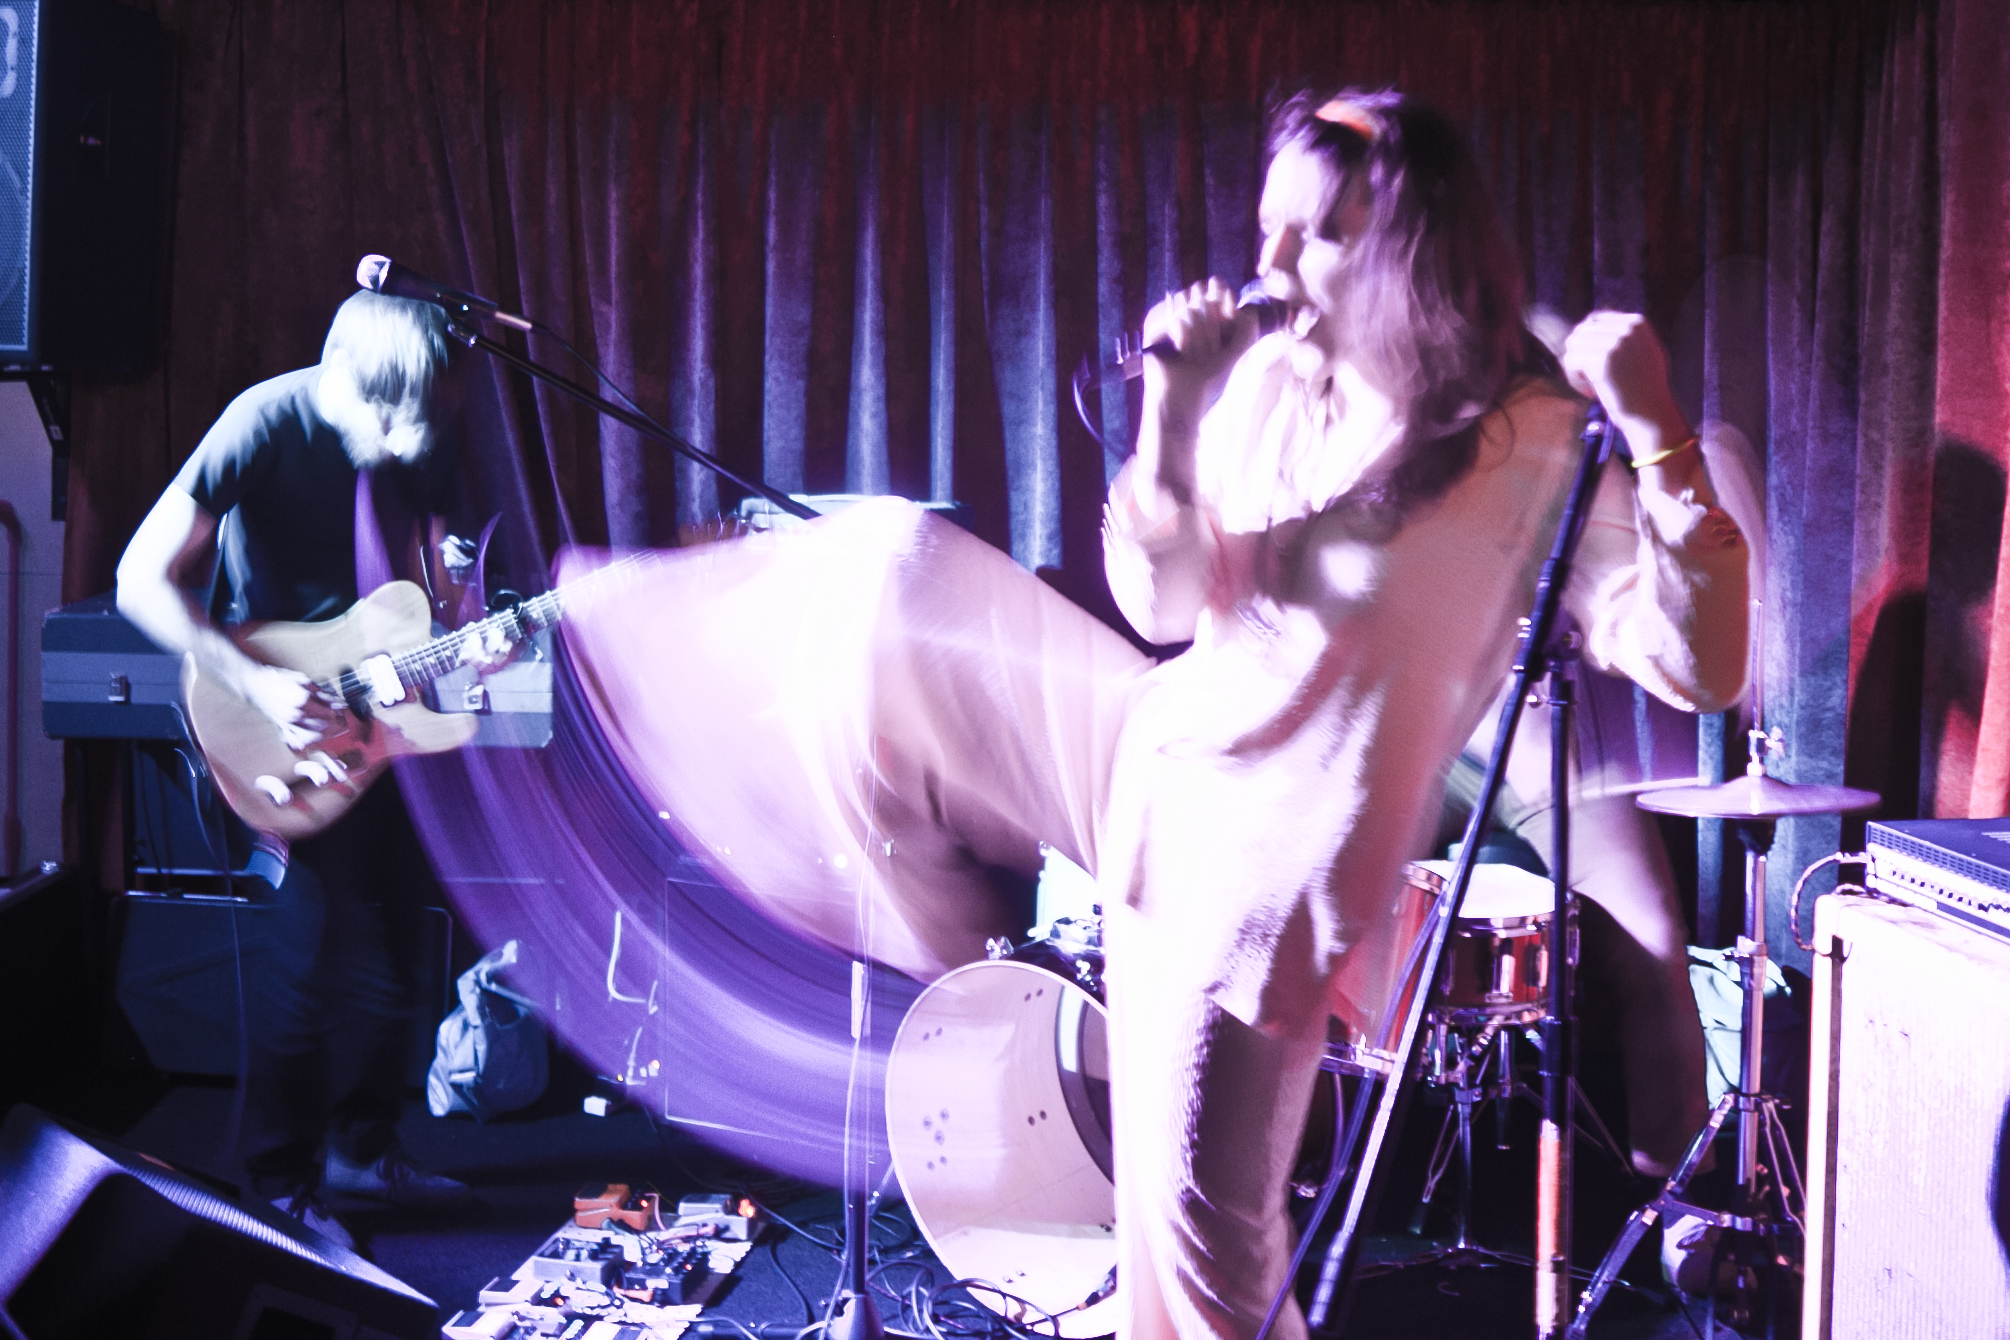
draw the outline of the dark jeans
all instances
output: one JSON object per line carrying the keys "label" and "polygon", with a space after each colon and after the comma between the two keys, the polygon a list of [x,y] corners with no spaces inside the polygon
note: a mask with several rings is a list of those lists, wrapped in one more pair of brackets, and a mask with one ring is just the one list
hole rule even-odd
{"label": "dark jeans", "polygon": [[293,845],[286,876],[272,895],[276,907],[268,943],[272,974],[266,995],[250,1003],[243,1149],[254,1190],[269,1197],[319,1182],[324,1141],[348,1158],[368,1164],[390,1147],[403,1093],[423,933],[423,908],[439,903],[437,885],[399,793],[396,776],[382,778],[342,819],[321,834]]}

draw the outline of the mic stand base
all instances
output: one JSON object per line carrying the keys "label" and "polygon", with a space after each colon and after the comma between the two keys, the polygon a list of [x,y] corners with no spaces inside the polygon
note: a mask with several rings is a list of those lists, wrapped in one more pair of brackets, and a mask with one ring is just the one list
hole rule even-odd
{"label": "mic stand base", "polygon": [[857,1294],[848,1291],[840,1296],[838,1313],[830,1324],[828,1340],[884,1340],[886,1332],[877,1308],[869,1294]]}

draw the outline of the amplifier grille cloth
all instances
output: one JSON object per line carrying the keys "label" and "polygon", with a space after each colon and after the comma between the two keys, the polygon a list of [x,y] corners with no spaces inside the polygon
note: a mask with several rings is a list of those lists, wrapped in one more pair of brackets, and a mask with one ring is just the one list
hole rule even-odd
{"label": "amplifier grille cloth", "polygon": [[[1848,943],[1831,1011],[1833,1227],[1831,1320],[1833,1340],[1925,1340],[1929,1337],[2010,1336],[2010,1270],[1996,1220],[1998,1161],[2010,1099],[2010,1054],[1999,1025],[2010,990],[2010,944],[1925,912],[1852,896],[1822,899],[1818,945],[1835,933]],[[1823,1177],[1822,1132],[1813,1132],[1812,1178]]]}

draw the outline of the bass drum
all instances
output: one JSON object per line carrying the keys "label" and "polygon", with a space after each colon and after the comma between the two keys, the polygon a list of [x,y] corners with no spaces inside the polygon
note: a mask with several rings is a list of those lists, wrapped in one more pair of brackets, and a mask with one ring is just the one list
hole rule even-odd
{"label": "bass drum", "polygon": [[936,1255],[958,1279],[988,1281],[1002,1293],[970,1285],[972,1296],[1001,1315],[1036,1332],[1082,1340],[1114,1332],[1116,1248],[1106,1013],[1085,986],[1032,963],[1002,959],[955,968],[928,987],[909,1009],[887,1061],[885,1106],[892,1159],[911,1212]]}

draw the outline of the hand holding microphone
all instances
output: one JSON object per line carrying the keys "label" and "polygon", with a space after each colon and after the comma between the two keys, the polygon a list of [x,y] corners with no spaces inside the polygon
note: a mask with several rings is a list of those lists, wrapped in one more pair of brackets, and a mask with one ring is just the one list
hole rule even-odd
{"label": "hand holding microphone", "polygon": [[1155,404],[1173,422],[1195,424],[1221,392],[1234,365],[1265,332],[1281,324],[1286,305],[1269,297],[1254,283],[1237,295],[1215,277],[1170,295],[1147,314],[1143,333],[1144,351],[1153,357],[1143,360],[1147,407]]}
{"label": "hand holding microphone", "polygon": [[[1201,295],[1212,290],[1224,298],[1227,291],[1217,278],[1170,295],[1147,315],[1145,330],[1128,332],[1117,338],[1114,348],[1088,366],[1086,384],[1098,387],[1144,375],[1146,355],[1163,359],[1180,356],[1179,333],[1172,328],[1170,316],[1161,317],[1178,303],[1197,301]],[[1250,281],[1238,294],[1232,308],[1224,309],[1224,320],[1249,319],[1255,338],[1280,328],[1288,312],[1285,304],[1264,292],[1258,279]],[[1247,345],[1238,347],[1238,355]]]}
{"label": "hand holding microphone", "polygon": [[1645,317],[1634,314],[1600,310],[1583,319],[1566,338],[1559,358],[1571,386],[1601,404],[1625,439],[1630,457],[1639,465],[1663,463],[1693,445],[1696,438],[1670,386],[1666,352]]}
{"label": "hand holding microphone", "polygon": [[[1288,305],[1264,292],[1259,279],[1246,284],[1230,305],[1226,289],[1216,278],[1171,295],[1148,315],[1145,330],[1121,334],[1108,350],[1085,356],[1073,379],[1073,396],[1077,414],[1090,437],[1107,451],[1112,450],[1089,411],[1085,392],[1145,375],[1147,358],[1161,365],[1173,360],[1186,360],[1199,351],[1196,330],[1202,308],[1212,303],[1213,353],[1218,356],[1226,328],[1242,327],[1232,355],[1219,371],[1222,376],[1253,340],[1280,328],[1288,315]],[[1153,390],[1163,395],[1164,386],[1155,379]],[[1202,378],[1205,386],[1217,379],[1212,375]],[[1196,346],[1191,352],[1181,347],[1190,342]]]}

